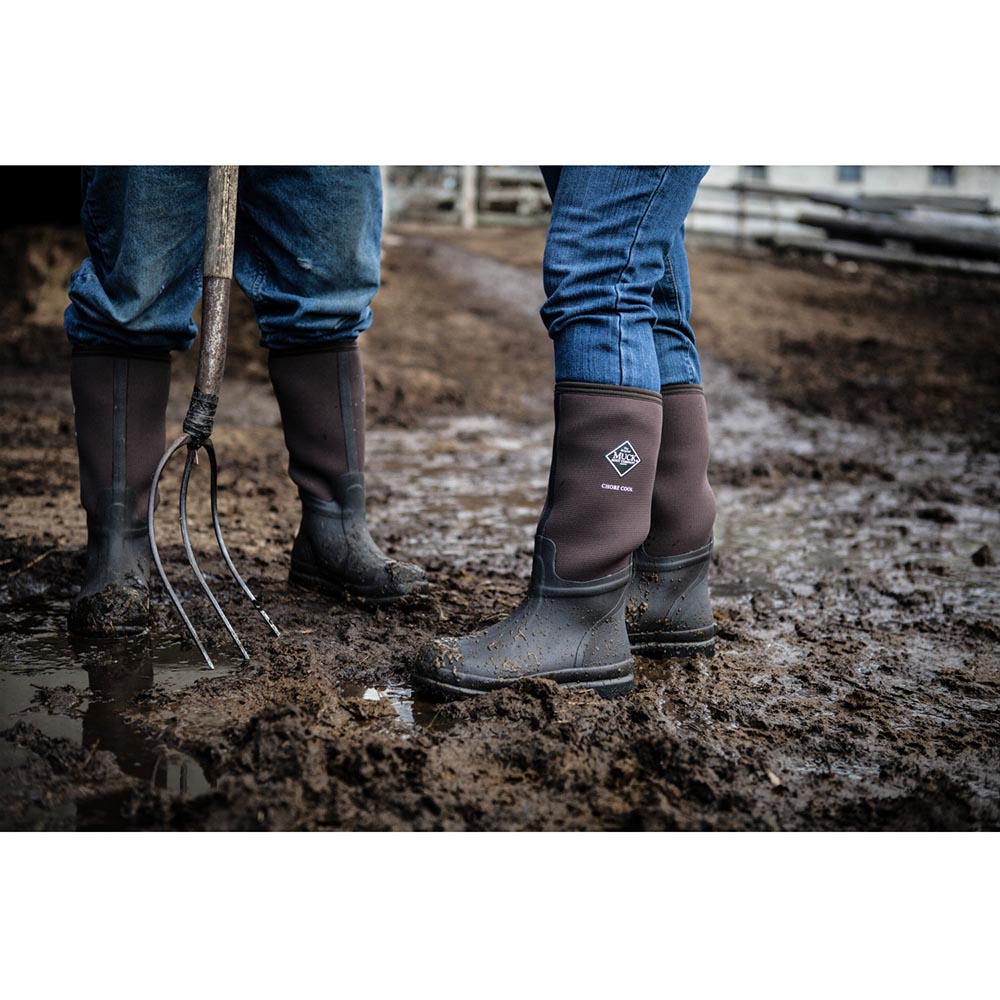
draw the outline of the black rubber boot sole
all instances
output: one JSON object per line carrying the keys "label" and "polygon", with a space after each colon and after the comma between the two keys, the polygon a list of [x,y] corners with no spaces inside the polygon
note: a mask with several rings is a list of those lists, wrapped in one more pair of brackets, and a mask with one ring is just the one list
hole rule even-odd
{"label": "black rubber boot sole", "polygon": [[[587,688],[594,691],[604,699],[613,699],[630,694],[635,686],[631,660],[624,663],[601,667],[601,673],[613,670],[628,670],[625,675],[590,679],[579,679],[580,669],[541,673],[521,679],[551,679],[564,688]],[[490,687],[466,686],[458,682],[451,683],[417,674],[413,678],[415,690],[425,693],[432,701],[453,701],[487,694],[497,690],[510,689],[511,683],[497,683]],[[562,679],[567,674],[576,675],[574,679]]]}
{"label": "black rubber boot sole", "polygon": [[329,577],[293,567],[289,574],[289,582],[301,588],[365,606],[381,606],[397,604],[424,598],[428,592],[427,582],[423,581],[404,593],[387,595],[356,587],[330,579]]}
{"label": "black rubber boot sole", "polygon": [[710,658],[715,656],[715,639],[713,638],[699,642],[681,642],[655,637],[638,637],[633,637],[631,645],[633,652],[637,655],[652,659],[687,659],[701,657]]}

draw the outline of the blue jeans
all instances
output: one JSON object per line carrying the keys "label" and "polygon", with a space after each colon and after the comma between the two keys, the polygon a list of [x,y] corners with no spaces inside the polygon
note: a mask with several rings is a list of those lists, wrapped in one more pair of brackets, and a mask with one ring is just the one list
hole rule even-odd
{"label": "blue jeans", "polygon": [[[265,348],[277,349],[320,345],[330,341],[354,339],[371,324],[370,302],[378,290],[382,212],[380,175],[377,166],[349,167],[244,167],[240,169],[234,277],[254,305]],[[73,346],[166,351],[189,348],[197,332],[191,316],[201,292],[207,184],[207,167],[85,167],[82,172],[82,218],[90,256],[71,277],[64,327]]]}
{"label": "blue jeans", "polygon": [[554,345],[556,379],[660,389],[663,384],[699,383],[702,376],[691,322],[691,288],[684,239],[684,222],[708,166],[566,166],[541,168],[553,203],[543,266],[543,279],[547,299],[540,313]]}

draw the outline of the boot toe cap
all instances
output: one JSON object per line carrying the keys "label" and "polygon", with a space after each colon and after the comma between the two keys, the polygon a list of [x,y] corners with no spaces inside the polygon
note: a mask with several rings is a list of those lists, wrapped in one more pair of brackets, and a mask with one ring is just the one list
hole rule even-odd
{"label": "boot toe cap", "polygon": [[441,638],[425,644],[418,655],[414,670],[414,683],[440,697],[460,697],[481,692],[481,679],[475,676],[478,671],[470,670],[462,649],[463,640],[452,638]]}
{"label": "boot toe cap", "polygon": [[539,666],[534,657],[514,657],[505,644],[491,641],[489,635],[482,632],[460,638],[440,638],[424,645],[418,657],[414,670],[414,680],[417,685],[447,698],[481,694],[509,685],[537,673]]}
{"label": "boot toe cap", "polygon": [[385,567],[390,591],[395,591],[402,595],[415,594],[426,592],[428,588],[428,581],[425,571],[420,567],[414,564],[390,560]]}

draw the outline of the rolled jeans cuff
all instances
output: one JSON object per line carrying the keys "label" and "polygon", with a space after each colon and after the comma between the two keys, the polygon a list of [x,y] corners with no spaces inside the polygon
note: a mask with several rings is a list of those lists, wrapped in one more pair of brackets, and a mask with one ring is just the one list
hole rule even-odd
{"label": "rolled jeans cuff", "polygon": [[632,386],[658,392],[661,384],[660,370],[649,329],[639,330],[619,329],[617,321],[613,319],[607,324],[587,322],[572,323],[553,336],[556,380]]}

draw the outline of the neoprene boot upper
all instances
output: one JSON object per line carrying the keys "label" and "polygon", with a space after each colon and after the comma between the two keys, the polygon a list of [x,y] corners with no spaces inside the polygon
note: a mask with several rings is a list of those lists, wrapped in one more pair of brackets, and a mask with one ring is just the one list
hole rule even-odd
{"label": "neoprene boot upper", "polygon": [[289,475],[298,487],[303,514],[291,555],[290,580],[302,586],[373,603],[386,603],[427,590],[426,576],[419,567],[390,558],[378,548],[367,529],[364,472],[365,450],[365,411],[364,378],[357,343],[351,342],[314,349],[269,352],[269,371],[280,409],[286,445],[289,453]]}
{"label": "neoprene boot upper", "polygon": [[148,497],[153,474],[165,447],[165,417],[170,380],[170,354],[148,354],[75,351],[71,361],[71,382],[80,470],[81,500],[87,516],[87,568],[84,582],[69,611],[69,627],[74,633],[103,637],[139,634],[148,626],[150,555],[146,523]]}
{"label": "neoprene boot upper", "polygon": [[536,533],[531,581],[527,596],[506,620],[462,638],[440,639],[424,647],[415,669],[415,681],[433,697],[452,698],[486,692],[531,677],[545,677],[570,686],[587,686],[608,697],[626,694],[633,687],[632,662],[624,616],[625,600],[631,574],[631,554],[648,532],[655,463],[662,421],[660,394],[641,389],[562,381],[555,388],[555,432],[547,498]]}

